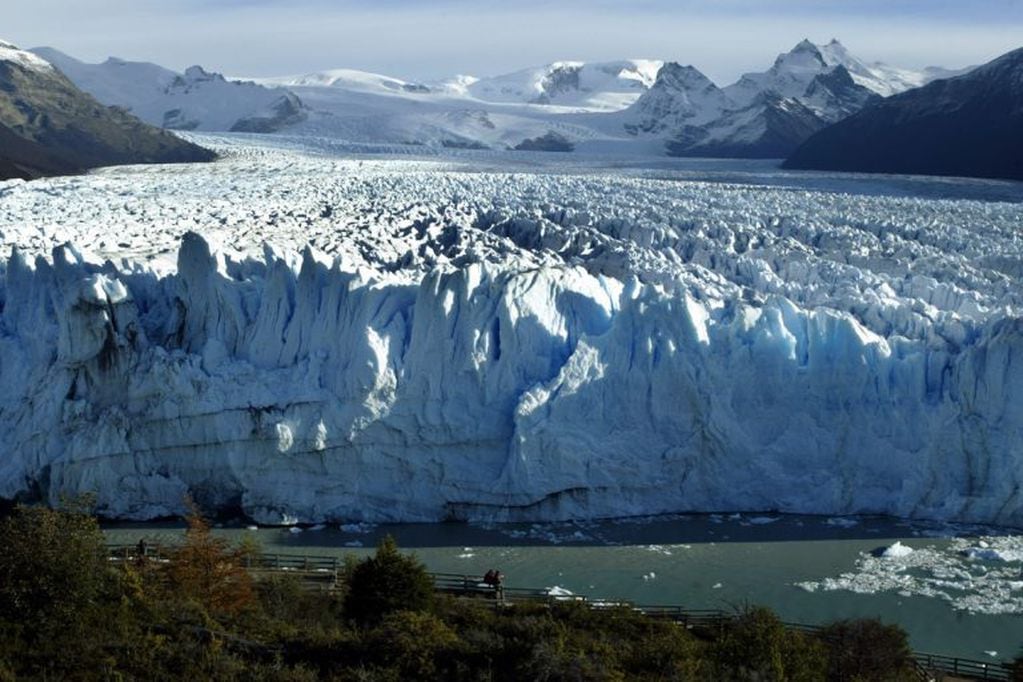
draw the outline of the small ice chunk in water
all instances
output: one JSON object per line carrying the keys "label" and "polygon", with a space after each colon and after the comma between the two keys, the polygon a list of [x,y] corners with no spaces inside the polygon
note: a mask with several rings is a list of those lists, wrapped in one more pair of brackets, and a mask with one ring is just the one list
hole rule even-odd
{"label": "small ice chunk in water", "polygon": [[897,541],[883,550],[880,557],[887,558],[902,558],[907,556],[914,552],[912,548],[902,544],[900,541]]}

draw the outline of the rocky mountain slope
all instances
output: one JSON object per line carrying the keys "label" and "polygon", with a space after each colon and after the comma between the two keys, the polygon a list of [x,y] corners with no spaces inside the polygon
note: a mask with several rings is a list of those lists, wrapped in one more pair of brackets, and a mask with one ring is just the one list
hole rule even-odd
{"label": "rocky mountain slope", "polygon": [[105,107],[73,85],[69,80],[44,59],[0,41],[0,179],[15,178],[27,179],[45,175],[69,174],[100,166],[136,163],[161,163],[212,160],[214,154],[169,133],[150,127],[120,109]]}
{"label": "rocky mountain slope", "polygon": [[785,168],[969,176],[1023,180],[1023,48],[1007,54],[962,76],[934,82],[921,88],[890,97],[812,136],[786,160]]}
{"label": "rocky mountain slope", "polygon": [[150,124],[174,130],[257,132],[273,132],[303,120],[306,114],[305,107],[295,94],[284,88],[263,86],[252,82],[229,81],[219,74],[209,72],[196,65],[180,74],[157,65],[111,58],[100,64],[85,63],[51,48],[35,48],[32,53],[42,57],[55,66],[75,84],[104,104],[121,107]]}
{"label": "rocky mountain slope", "polygon": [[[632,134],[650,133],[666,137],[668,154],[679,156],[784,157],[815,132],[858,111],[885,96],[916,86],[945,73],[941,68],[915,72],[893,68],[882,64],[867,64],[852,55],[836,40],[819,46],[805,39],[788,52],[778,56],[771,68],[764,72],[744,74],[736,83],[720,89],[694,68],[670,65],[659,74],[658,82],[626,112],[626,117],[644,121],[640,126],[628,120],[623,125]],[[677,75],[683,68],[690,76],[681,80]]]}
{"label": "rocky mountain slope", "polygon": [[53,50],[39,50],[102,101],[126,106],[149,122],[175,129],[272,132],[332,138],[360,144],[424,146],[433,148],[549,150],[588,153],[670,154],[680,156],[785,157],[816,131],[885,96],[922,84],[945,73],[938,68],[917,72],[861,61],[836,41],[820,46],[805,40],[777,58],[767,71],[746,74],[731,86],[719,87],[694,67],[651,60],[588,62],[563,61],[486,78],[462,76],[435,83],[422,83],[344,68],[301,75],[233,83],[195,66],[181,75],[154,65],[111,60],[101,65],[84,64]]}

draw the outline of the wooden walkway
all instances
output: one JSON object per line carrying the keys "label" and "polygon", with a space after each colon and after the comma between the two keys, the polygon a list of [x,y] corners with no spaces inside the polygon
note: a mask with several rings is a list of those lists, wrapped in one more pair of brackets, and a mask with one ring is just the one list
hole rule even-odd
{"label": "wooden walkway", "polygon": [[[714,609],[690,609],[675,605],[644,605],[622,600],[592,598],[584,595],[552,595],[546,589],[513,587],[502,587],[500,593],[492,586],[483,583],[481,575],[430,572],[437,592],[462,597],[490,599],[494,604],[577,602],[585,604],[594,609],[629,608],[652,618],[671,621],[689,630],[711,633],[721,632],[737,618],[736,614]],[[292,575],[310,589],[329,591],[337,588],[343,563],[337,556],[321,556],[274,553],[263,553],[246,558],[246,566],[257,578],[278,575]],[[933,682],[944,680],[992,680],[1010,682],[1013,678],[1012,665],[998,661],[985,661],[921,652],[913,652],[918,676],[922,681]],[[136,545],[108,545],[111,561],[135,561],[139,559]],[[149,545],[145,550],[146,561],[169,562],[173,548]],[[823,628],[817,625],[785,622],[787,628],[813,634],[819,634]]]}

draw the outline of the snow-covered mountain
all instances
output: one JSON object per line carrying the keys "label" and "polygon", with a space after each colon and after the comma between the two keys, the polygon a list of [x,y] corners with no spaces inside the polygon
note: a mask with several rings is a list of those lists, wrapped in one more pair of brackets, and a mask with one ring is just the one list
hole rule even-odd
{"label": "snow-covered mountain", "polygon": [[718,118],[704,125],[689,124],[673,130],[674,136],[667,140],[666,147],[669,155],[732,158],[782,158],[824,125],[817,114],[797,99],[785,99],[771,93],[762,93],[744,107],[727,111]]}
{"label": "snow-covered mountain", "polygon": [[347,69],[336,69],[295,76],[253,79],[258,83],[292,88],[327,87],[374,94],[405,96],[427,96],[431,99],[450,98],[474,101],[481,104],[528,105],[544,105],[567,108],[578,111],[617,111],[627,107],[652,86],[663,62],[651,60],[622,60],[620,61],[591,63],[562,61],[487,78],[461,75],[433,83],[420,83],[369,72]]}
{"label": "snow-covered mountain", "polygon": [[1023,48],[1009,53],[962,76],[943,80],[891,97],[816,134],[799,147],[786,163],[789,168],[989,177],[1023,180]]}
{"label": "snow-covered mountain", "polygon": [[481,101],[499,103],[558,105],[596,111],[618,111],[628,106],[653,85],[663,62],[655,60],[622,60],[618,61],[592,63],[565,61],[519,71],[509,74],[475,80],[463,88],[466,94]]}
{"label": "snow-covered mountain", "polygon": [[326,87],[381,94],[425,94],[431,92],[431,88],[426,85],[402,80],[379,74],[351,69],[334,69],[325,71],[293,76],[254,79],[254,81],[265,85],[283,87]]}
{"label": "snow-covered mountain", "polygon": [[686,156],[785,156],[813,133],[829,124],[842,119],[885,97],[951,73],[937,68],[916,72],[894,68],[878,63],[868,65],[851,54],[836,40],[821,46],[804,39],[787,53],[780,54],[768,71],[744,74],[736,83],[720,89],[702,79],[688,82],[678,79],[674,70],[659,75],[657,84],[631,107],[626,116],[643,118],[645,125],[624,124],[630,133],[645,132],[668,137],[668,153]]}
{"label": "snow-covered mountain", "polygon": [[36,48],[32,52],[53,64],[73,82],[104,104],[122,107],[150,124],[177,130],[258,132],[271,132],[301,121],[306,113],[301,101],[285,88],[269,88],[250,82],[229,81],[219,74],[209,72],[196,65],[180,74],[154,64],[128,61],[112,58],[100,64],[85,63],[51,48]]}
{"label": "snow-covered mountain", "polygon": [[119,164],[211,160],[214,154],[170,134],[147,125],[123,111],[106,107],[78,88],[47,60],[0,40],[0,179],[70,174],[100,166]]}
{"label": "snow-covered mountain", "polygon": [[85,89],[104,102],[124,106],[151,123],[177,129],[269,132],[283,129],[290,134],[324,136],[354,143],[479,149],[572,150],[583,154],[612,152],[698,156],[778,157],[787,155],[813,132],[864,107],[867,103],[947,74],[939,68],[916,72],[860,61],[836,41],[821,46],[803,40],[764,72],[745,74],[737,83],[721,88],[694,67],[651,60],[623,60],[591,63],[563,61],[482,79],[465,75],[429,84],[351,69],[336,69],[293,76],[230,81],[195,66],[181,75],[154,65],[113,60],[97,65],[84,64],[52,50],[39,50]]}
{"label": "snow-covered mountain", "polygon": [[705,124],[719,117],[733,106],[726,94],[696,68],[669,62],[661,67],[651,88],[631,106],[623,116],[625,129],[631,134],[675,132],[686,126]]}

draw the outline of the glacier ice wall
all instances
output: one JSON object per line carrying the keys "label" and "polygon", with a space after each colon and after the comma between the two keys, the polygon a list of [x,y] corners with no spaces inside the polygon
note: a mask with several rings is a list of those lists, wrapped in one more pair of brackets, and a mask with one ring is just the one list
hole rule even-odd
{"label": "glacier ice wall", "polygon": [[[0,185],[0,241],[12,254],[0,271],[0,494],[55,501],[63,493],[94,491],[108,516],[145,519],[180,512],[186,491],[208,506],[241,511],[261,521],[496,519],[554,519],[680,511],[767,510],[832,514],[869,512],[1023,525],[1023,430],[1023,256],[1019,204],[701,182],[665,171],[551,169],[513,173],[416,161],[362,161],[242,145],[222,149],[224,161],[199,167],[109,169],[93,175]],[[935,179],[932,196],[954,181]]]}
{"label": "glacier ice wall", "polygon": [[417,283],[320,262],[307,249],[297,269],[268,248],[264,258],[234,262],[215,256],[201,237],[191,232],[182,239],[176,273],[164,275],[87,263],[70,245],[32,263],[16,250],[6,266],[0,347],[0,421],[6,433],[0,461],[0,496],[34,494],[50,500],[65,492],[96,491],[104,514],[144,519],[179,512],[186,491],[210,505],[238,509],[261,521],[500,519],[534,519],[695,510],[769,509],[829,513],[871,512],[1016,523],[1023,521],[1019,489],[1023,474],[1023,321],[999,317],[982,325],[954,351],[902,336],[880,337],[844,311],[803,308],[776,294],[752,303],[683,286],[671,289],[629,278],[622,281],[572,265],[515,270],[483,262],[434,272]]}

